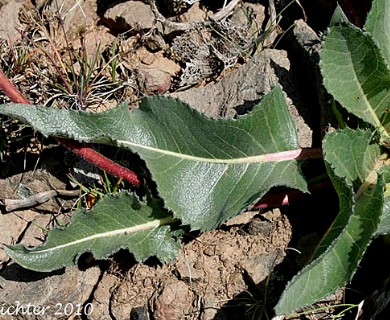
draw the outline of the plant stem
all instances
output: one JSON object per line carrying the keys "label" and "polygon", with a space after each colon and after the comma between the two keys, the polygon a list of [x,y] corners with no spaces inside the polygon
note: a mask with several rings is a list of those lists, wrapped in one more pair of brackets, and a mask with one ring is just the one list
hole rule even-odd
{"label": "plant stem", "polygon": [[0,87],[4,92],[12,101],[16,103],[31,104],[28,99],[25,98],[20,92],[5,75],[0,69]]}
{"label": "plant stem", "polygon": [[[141,184],[140,180],[136,173],[116,163],[102,155],[93,149],[78,142],[61,138],[57,138],[57,141],[76,154],[100,168],[115,176],[122,178],[137,187]],[[4,92],[12,101],[16,103],[31,104],[31,102],[22,95],[22,94],[5,75],[0,69],[0,87]]]}

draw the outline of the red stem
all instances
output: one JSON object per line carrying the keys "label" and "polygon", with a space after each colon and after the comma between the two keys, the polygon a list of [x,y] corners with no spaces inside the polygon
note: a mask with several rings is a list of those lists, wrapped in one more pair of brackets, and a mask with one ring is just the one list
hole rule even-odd
{"label": "red stem", "polygon": [[[82,144],[76,141],[68,140],[60,138],[56,139],[67,148],[76,154],[109,173],[125,180],[138,187],[141,183],[139,178],[136,173],[116,163],[102,155],[93,149]],[[20,92],[13,84],[4,74],[0,69],[0,87],[11,100],[16,103],[31,104],[31,102],[23,96]]]}
{"label": "red stem", "polygon": [[5,75],[0,69],[0,87],[4,92],[12,101],[16,103],[31,104],[20,92],[13,84]]}

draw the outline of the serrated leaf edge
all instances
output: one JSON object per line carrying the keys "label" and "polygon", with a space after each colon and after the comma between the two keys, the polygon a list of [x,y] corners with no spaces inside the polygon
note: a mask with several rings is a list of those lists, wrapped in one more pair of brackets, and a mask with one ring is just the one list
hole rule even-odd
{"label": "serrated leaf edge", "polygon": [[[355,207],[356,200],[357,198],[355,193],[352,200],[352,212],[348,219],[348,223],[345,224],[344,228],[342,228],[339,234],[327,248],[322,254],[312,261],[301,270],[288,282],[281,296],[279,301],[283,300],[285,293],[288,289],[300,275],[304,274],[307,270],[312,268],[320,263],[321,263],[322,257],[329,253],[334,247],[337,242],[345,232],[351,221],[354,215]],[[380,176],[377,171],[378,169],[377,167],[372,170],[368,176],[369,181],[366,183],[366,179],[363,183],[362,186],[364,185],[364,189],[359,188],[359,195],[363,194],[372,184],[374,174],[376,177],[376,184]],[[324,298],[329,295],[332,294],[343,286],[349,280],[345,280],[345,283],[331,290],[324,294]],[[360,258],[357,262],[355,270],[351,271],[350,280],[354,275],[360,262],[364,255],[364,252]],[[309,306],[319,300],[317,299],[313,299],[305,305],[302,305],[300,308],[307,306]],[[343,180],[346,186],[351,189],[352,188],[347,182],[345,177],[338,177]],[[365,252],[367,248],[375,236],[375,232],[374,232],[364,251]],[[278,303],[275,307],[276,315],[281,315],[278,311]],[[333,224],[327,229],[329,230],[332,228]],[[291,310],[292,313],[296,310]],[[325,233],[324,237],[327,235]]]}
{"label": "serrated leaf edge", "polygon": [[[323,45],[332,28],[346,27],[351,28],[359,32],[366,37],[373,47],[378,51],[380,58],[382,58],[383,62],[389,70],[389,66],[384,58],[381,50],[377,43],[374,40],[371,33],[354,25],[348,21],[342,21],[332,25],[328,28],[326,33],[321,44],[322,49]],[[369,112],[373,119],[374,123],[369,122],[358,115],[351,109],[346,107],[341,104],[343,108],[365,122],[370,124],[377,128],[380,133],[382,137],[385,137],[385,139],[390,139],[390,133],[387,132],[377,115],[373,109],[374,108],[369,108]],[[328,88],[326,81],[326,77],[323,77],[323,84],[327,90],[334,98],[334,99],[339,100],[331,92]],[[323,74],[322,67],[324,63],[321,57],[321,51],[320,54],[320,60],[319,64],[322,76]],[[361,91],[363,99],[365,99],[367,104],[369,105],[366,94],[362,91]],[[378,54],[375,52],[376,56]],[[360,82],[359,87],[360,89]]]}
{"label": "serrated leaf edge", "polygon": [[[92,235],[72,242],[69,242],[65,244],[59,245],[53,248],[49,248],[44,250],[34,250],[34,253],[44,253],[64,248],[82,243],[100,238],[106,238],[115,236],[121,234],[128,234],[151,229],[164,225],[171,223],[174,221],[173,217],[169,216],[164,218],[151,221],[144,224],[132,227],[120,229]],[[5,248],[7,253],[9,254],[9,250],[15,246],[6,246]]]}

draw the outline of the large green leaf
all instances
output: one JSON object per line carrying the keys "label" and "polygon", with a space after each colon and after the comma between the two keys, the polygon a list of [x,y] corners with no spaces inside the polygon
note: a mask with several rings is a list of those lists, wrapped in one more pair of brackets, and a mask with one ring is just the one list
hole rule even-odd
{"label": "large green leaf", "polygon": [[178,100],[166,97],[152,97],[143,99],[139,108],[130,112],[126,103],[104,113],[96,114],[12,104],[0,106],[0,113],[16,117],[29,123],[36,129],[46,135],[66,137],[85,142],[106,143],[129,149],[137,153],[145,160],[165,204],[185,224],[190,225],[192,229],[212,229],[249,206],[259,199],[273,186],[287,186],[306,191],[306,182],[299,169],[299,163],[291,157],[280,158],[283,152],[300,151],[294,124],[286,105],[281,89],[277,86],[271,93],[264,97],[259,105],[249,114],[237,119],[210,119]]}
{"label": "large green leaf", "polygon": [[390,114],[388,111],[390,104],[390,72],[379,49],[375,44],[370,34],[359,29],[348,23],[342,23],[331,27],[323,45],[323,48],[320,54],[321,60],[321,69],[324,79],[324,84],[327,89],[342,106],[355,115],[379,129],[385,141],[389,139],[389,126]]}
{"label": "large green leaf", "polygon": [[[363,255],[372,238],[376,234],[383,214],[384,200],[384,190],[385,182],[382,174],[377,175],[377,170],[383,164],[379,159],[379,148],[372,140],[372,134],[368,131],[344,129],[327,135],[323,143],[323,147],[328,171],[339,197],[340,211],[336,219],[322,240],[311,261],[287,286],[281,298],[276,307],[277,314],[289,314],[295,310],[311,304],[333,293],[350,280],[356,270]],[[356,145],[357,141],[361,144]]]}
{"label": "large green leaf", "polygon": [[180,245],[178,241],[174,239],[175,234],[171,232],[171,228],[165,224],[173,223],[173,217],[164,213],[160,207],[147,205],[141,202],[133,195],[126,193],[122,193],[117,196],[107,196],[98,202],[96,206],[90,211],[82,210],[77,210],[71,223],[63,228],[58,227],[50,231],[48,238],[44,245],[31,249],[25,247],[21,245],[6,247],[6,251],[13,260],[28,269],[40,271],[51,271],[62,267],[76,264],[79,256],[86,251],[92,253],[97,260],[105,258],[122,248],[129,249],[138,261],[143,261],[151,256],[156,256],[163,261],[168,261],[174,258]]}
{"label": "large green leaf", "polygon": [[387,63],[388,67],[390,67],[390,1],[386,0],[376,0],[372,2],[372,7],[369,13],[365,24],[365,28],[372,36],[375,42],[381,50],[382,54],[385,59]]}

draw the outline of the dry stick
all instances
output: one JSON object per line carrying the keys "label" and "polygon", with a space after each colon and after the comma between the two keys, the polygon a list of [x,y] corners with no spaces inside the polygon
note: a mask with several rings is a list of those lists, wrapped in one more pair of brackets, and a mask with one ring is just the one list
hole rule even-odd
{"label": "dry stick", "polygon": [[[57,138],[57,141],[76,154],[100,168],[111,174],[124,179],[125,180],[138,187],[141,183],[139,178],[137,174],[130,170],[116,163],[104,156],[99,153],[93,149],[76,141],[61,138]],[[4,74],[0,69],[0,87],[5,93],[13,102],[18,103],[31,104],[20,92]]]}
{"label": "dry stick", "polygon": [[40,192],[24,199],[4,199],[2,202],[5,208],[5,211],[9,212],[25,208],[29,208],[43,203],[57,196],[66,197],[74,197],[79,196],[81,190],[50,190],[48,191]]}
{"label": "dry stick", "polygon": [[213,21],[213,22],[217,22],[224,19],[230,15],[241,0],[233,0],[227,5],[222,8],[219,12],[208,17],[209,21],[203,21],[181,22],[174,22],[169,20],[162,15],[159,11],[155,2],[155,0],[151,0],[150,5],[151,9],[155,16],[156,20],[160,21],[163,25],[176,31],[186,31],[196,27],[203,26],[209,24]]}

